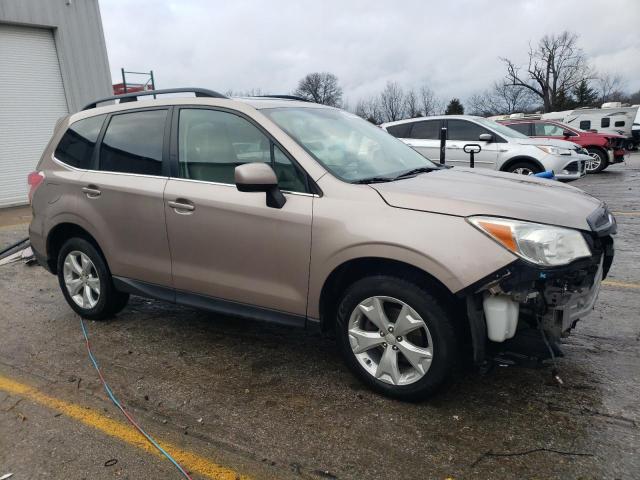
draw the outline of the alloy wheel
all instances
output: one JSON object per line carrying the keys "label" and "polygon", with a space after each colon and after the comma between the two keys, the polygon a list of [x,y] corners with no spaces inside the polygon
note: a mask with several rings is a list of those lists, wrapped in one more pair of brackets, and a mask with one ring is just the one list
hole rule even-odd
{"label": "alloy wheel", "polygon": [[589,153],[590,160],[586,160],[586,168],[587,172],[592,172],[596,170],[601,166],[602,160],[599,154],[594,152],[595,153]]}
{"label": "alloy wheel", "polygon": [[63,274],[65,286],[70,296],[77,305],[84,309],[91,309],[95,307],[99,300],[100,296],[100,282],[95,265],[85,253],[78,251],[71,251],[67,255],[64,261],[63,268]]}
{"label": "alloy wheel", "polygon": [[421,316],[408,304],[396,298],[384,296],[374,296],[366,299],[359,303],[351,314],[348,325],[349,341],[354,355],[360,364],[370,375],[383,382],[393,385],[406,385],[414,383],[424,377],[431,365],[433,357],[433,346],[431,333]]}
{"label": "alloy wheel", "polygon": [[513,170],[512,173],[523,175],[533,175],[534,173],[535,172],[531,169],[527,167],[520,167]]}

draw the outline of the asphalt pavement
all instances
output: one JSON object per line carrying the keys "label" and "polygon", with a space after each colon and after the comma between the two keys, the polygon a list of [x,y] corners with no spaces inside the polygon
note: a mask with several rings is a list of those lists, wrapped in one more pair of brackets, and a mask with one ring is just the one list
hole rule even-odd
{"label": "asphalt pavement", "polygon": [[[558,360],[563,387],[551,379],[550,368],[498,367],[485,375],[464,371],[439,394],[425,402],[414,404],[390,400],[366,390],[343,366],[333,340],[304,332],[227,317],[135,297],[119,316],[104,322],[86,322],[94,352],[114,392],[146,429],[159,439],[197,478],[314,479],[517,479],[640,479],[640,154],[633,154],[628,162],[572,183],[607,202],[619,222],[615,261],[594,312],[582,320],[563,346],[565,357]],[[12,471],[14,479],[181,478],[170,462],[153,453],[107,398],[86,353],[78,316],[65,304],[55,277],[38,267],[17,263],[0,267],[0,477]],[[24,212],[13,213],[0,227],[0,247],[25,236]]]}

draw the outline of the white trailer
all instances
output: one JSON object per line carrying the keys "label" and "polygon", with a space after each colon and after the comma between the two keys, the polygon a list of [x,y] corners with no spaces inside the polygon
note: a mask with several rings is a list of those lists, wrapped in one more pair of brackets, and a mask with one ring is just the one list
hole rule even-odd
{"label": "white trailer", "polygon": [[638,113],[639,106],[623,106],[618,101],[602,104],[602,108],[585,108],[556,112],[545,113],[541,115],[541,119],[554,120],[558,121],[582,130],[593,130],[599,133],[606,133],[622,135],[627,139],[626,146],[629,149],[633,148],[635,143],[632,134],[632,127]]}

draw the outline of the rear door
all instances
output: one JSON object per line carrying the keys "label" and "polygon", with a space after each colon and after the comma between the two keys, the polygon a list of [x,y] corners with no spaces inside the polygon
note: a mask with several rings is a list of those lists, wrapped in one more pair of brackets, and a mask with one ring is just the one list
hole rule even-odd
{"label": "rear door", "polygon": [[169,109],[164,108],[130,111],[113,114],[105,122],[92,168],[81,176],[81,195],[77,211],[92,228],[94,235],[105,255],[113,275],[165,286],[171,286],[170,260],[164,213],[163,193],[167,180],[168,165],[163,164],[164,151],[169,147],[165,140],[165,130],[168,126]]}
{"label": "rear door", "polygon": [[[311,240],[312,205],[314,199],[305,173],[271,137],[248,118],[235,112],[208,108],[185,107],[175,112],[171,152],[174,172],[165,189],[165,208],[172,261],[173,281],[178,299],[183,303],[196,304],[201,300],[194,293],[208,297],[208,302],[221,302],[230,312],[241,313],[257,307],[263,311],[275,311],[292,314],[292,321],[303,322],[306,311]],[[238,192],[234,180],[235,166],[250,162],[266,162],[274,168],[287,201],[281,209],[267,207],[265,193]]]}
{"label": "rear door", "polygon": [[436,163],[439,161],[440,153],[440,133],[442,121],[438,119],[431,119],[412,122],[410,131],[407,133],[408,138],[403,140],[424,156]]}
{"label": "rear door", "polygon": [[[475,168],[488,168],[495,169],[500,139],[494,133],[475,123],[469,120],[463,119],[448,119],[447,124],[446,163],[456,166],[470,166],[470,155],[464,151],[465,145],[474,144],[480,145],[481,151],[474,155]],[[494,137],[494,141],[490,142],[478,140],[481,134],[490,134]]]}

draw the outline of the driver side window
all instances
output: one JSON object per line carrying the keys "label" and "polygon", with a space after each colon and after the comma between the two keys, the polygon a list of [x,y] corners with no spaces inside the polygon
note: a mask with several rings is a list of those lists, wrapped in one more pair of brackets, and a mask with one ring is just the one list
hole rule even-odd
{"label": "driver side window", "polygon": [[235,167],[247,163],[261,162],[270,164],[274,170],[278,179],[279,187],[283,190],[295,192],[308,192],[306,176],[265,134],[247,120],[237,115],[222,111],[203,109],[181,109],[179,119],[178,148],[179,174],[181,178],[229,184],[235,184]]}
{"label": "driver side window", "polygon": [[556,124],[546,123],[536,123],[534,128],[537,136],[552,136],[563,137],[564,129]]}

